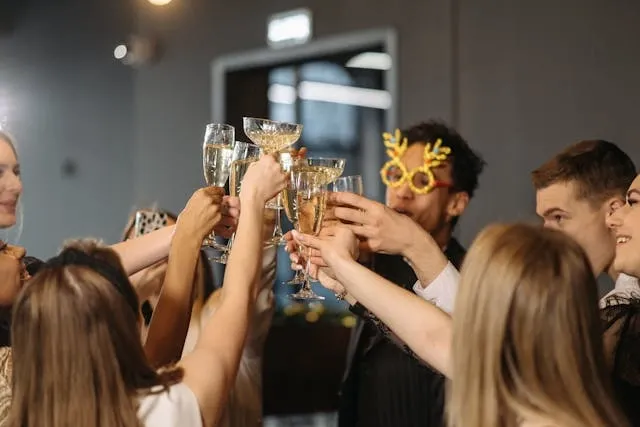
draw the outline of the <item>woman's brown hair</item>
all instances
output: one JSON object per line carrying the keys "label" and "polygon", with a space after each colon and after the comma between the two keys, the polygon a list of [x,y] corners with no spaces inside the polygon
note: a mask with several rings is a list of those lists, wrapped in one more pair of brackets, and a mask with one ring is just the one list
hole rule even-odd
{"label": "woman's brown hair", "polygon": [[[13,382],[13,399],[9,421],[11,427],[64,427],[75,425],[86,427],[141,426],[136,413],[138,396],[161,390],[181,380],[181,370],[169,370],[159,374],[149,366],[140,341],[138,323],[139,317],[132,307],[137,305],[137,299],[115,252],[90,241],[71,243],[63,252],[78,249],[95,260],[96,267],[76,263],[46,264],[25,287],[14,305],[12,330],[14,363]],[[112,276],[123,277],[116,283],[112,283]],[[113,275],[103,273],[113,271]]]}
{"label": "woman's brown hair", "polygon": [[523,224],[490,226],[481,233],[472,246],[465,260],[453,320],[452,382],[449,389],[448,420],[450,427],[510,427],[520,425],[524,420],[568,427],[618,427],[627,425],[615,403],[603,352],[602,328],[598,307],[596,282],[586,256],[579,245],[561,232]]}

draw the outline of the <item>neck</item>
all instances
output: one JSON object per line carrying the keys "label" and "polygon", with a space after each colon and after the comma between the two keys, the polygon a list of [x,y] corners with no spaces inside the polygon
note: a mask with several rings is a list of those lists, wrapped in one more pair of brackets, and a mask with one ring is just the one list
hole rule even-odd
{"label": "neck", "polygon": [[437,244],[440,248],[444,249],[449,243],[452,237],[452,232],[451,227],[447,225],[438,230],[436,230],[430,233]]}

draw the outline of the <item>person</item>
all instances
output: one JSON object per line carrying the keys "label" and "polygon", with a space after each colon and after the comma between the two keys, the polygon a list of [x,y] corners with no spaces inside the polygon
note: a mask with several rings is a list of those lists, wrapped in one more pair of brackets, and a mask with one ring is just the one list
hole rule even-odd
{"label": "person", "polygon": [[[478,185],[478,178],[485,164],[483,160],[456,131],[442,122],[428,121],[383,137],[389,159],[381,169],[381,178],[387,187],[386,204],[359,204],[353,210],[366,219],[366,224],[380,224],[388,211],[408,230],[429,234],[454,265],[460,266],[466,251],[452,235],[458,219],[464,212]],[[340,394],[339,427],[365,426],[369,427],[407,425],[441,426],[443,422],[444,392],[444,378],[406,354],[383,335],[373,323],[367,322],[360,305],[355,304],[350,308],[359,317],[348,347],[347,366]],[[393,252],[380,251],[378,246],[371,244],[365,249],[375,253],[370,259],[369,267],[384,277],[406,289],[412,289],[417,281],[414,271],[404,258]],[[345,201],[336,195],[331,195],[329,203],[336,206],[333,210],[336,216],[345,209],[340,205]],[[295,249],[290,244],[288,249],[293,259],[297,258]],[[347,195],[359,200],[367,200],[355,195]]]}
{"label": "person", "polygon": [[607,296],[617,293],[624,294],[638,287],[637,281],[627,275],[621,274],[613,267],[616,246],[614,236],[606,222],[609,215],[624,204],[625,194],[637,174],[635,165],[628,155],[615,144],[604,140],[584,140],[571,145],[534,170],[531,174],[532,183],[536,191],[536,212],[544,222],[544,226],[559,229],[574,238],[583,248],[588,256],[596,276],[606,272],[616,283],[615,288]]}
{"label": "person", "polygon": [[453,318],[434,305],[377,275],[355,261],[358,251],[357,238],[347,227],[338,225],[322,237],[293,233],[299,243],[317,250],[336,278],[319,270],[320,282],[335,292],[345,289],[379,318],[425,362],[451,379],[447,405],[447,422],[450,427],[516,426],[609,427],[629,425],[615,403],[605,360],[597,302],[597,287],[588,258],[577,243],[560,231],[521,224],[491,226],[481,232],[472,245],[463,265]]}
{"label": "person", "polygon": [[[0,426],[7,416],[11,400],[12,357],[11,353],[10,326],[12,304],[23,285],[43,264],[40,260],[26,256],[26,249],[1,242],[0,269],[3,273],[4,282],[0,288]],[[120,258],[126,273],[130,275],[168,256],[172,241],[187,241],[178,236],[189,236],[194,227],[198,227],[199,219],[190,216],[191,220],[184,220],[182,227],[173,226],[130,241],[120,243],[110,246]],[[20,175],[20,166],[13,141],[7,133],[0,131],[0,228],[5,229],[14,226],[17,220],[17,205],[23,190]],[[157,340],[150,341],[150,348],[155,342],[158,348],[149,350],[149,354],[162,360],[175,359],[176,352],[171,350],[172,336],[168,334],[159,334]],[[216,230],[221,233],[228,232],[228,228],[236,222],[239,204],[235,199],[225,199],[226,207],[221,219],[217,220]],[[207,204],[216,216],[220,213],[220,202],[214,203],[208,199]],[[172,273],[172,280],[177,280],[178,287],[184,278]],[[187,251],[173,250],[179,254],[173,257],[183,259]]]}
{"label": "person", "polygon": [[[21,292],[14,305],[12,327],[14,339],[14,393],[8,425],[13,426],[134,426],[189,426],[216,425],[236,374],[253,304],[258,292],[257,280],[262,256],[263,219],[266,202],[286,186],[286,178],[273,156],[265,156],[249,167],[243,181],[240,218],[224,280],[224,291],[219,308],[208,322],[193,351],[184,357],[176,367],[157,372],[147,361],[138,335],[139,302],[132,286],[113,251],[94,245],[73,245],[45,264]],[[202,231],[192,239],[200,241],[212,230]],[[201,194],[211,190],[202,188]]]}
{"label": "person", "polygon": [[[601,310],[605,326],[605,341],[608,345],[608,353],[612,368],[613,379],[617,398],[633,425],[640,425],[640,410],[638,403],[640,396],[640,291],[633,288],[614,294],[605,299],[605,307]],[[638,175],[627,192],[625,204],[609,216],[607,223],[614,233],[617,244],[613,268],[632,277],[640,277],[640,175]]]}

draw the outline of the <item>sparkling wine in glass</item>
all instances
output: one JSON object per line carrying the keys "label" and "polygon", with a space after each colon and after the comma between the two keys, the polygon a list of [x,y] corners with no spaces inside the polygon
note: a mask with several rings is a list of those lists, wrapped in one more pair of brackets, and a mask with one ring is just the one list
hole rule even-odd
{"label": "sparkling wine in glass", "polygon": [[[285,215],[286,215],[288,219],[294,226],[297,230],[298,213],[297,215],[297,195],[295,179],[299,173],[296,173],[296,167],[294,166],[290,171],[290,181],[288,186],[283,190],[282,197]],[[294,278],[284,283],[288,285],[297,285],[304,284],[305,280],[305,275],[303,270],[296,270]],[[298,244],[297,247],[298,256],[302,259],[302,247]]]}
{"label": "sparkling wine in glass", "polygon": [[[295,176],[297,220],[296,225],[297,231],[305,234],[318,235],[322,226],[322,222],[326,206],[326,199],[327,189],[326,178],[321,172],[315,171],[303,171],[292,171]],[[289,296],[296,300],[324,300],[324,298],[313,291],[309,275],[310,259],[310,251],[308,248],[306,267],[304,275],[304,282],[302,288],[296,293]]]}
{"label": "sparkling wine in glass", "polygon": [[314,157],[307,157],[305,160],[307,166],[312,170],[318,171],[324,178],[323,179],[325,184],[329,184],[336,180],[343,173],[346,161],[344,158],[336,158]]}
{"label": "sparkling wine in glass", "polygon": [[[233,151],[232,163],[230,167],[229,190],[231,196],[238,197],[240,194],[242,180],[250,165],[252,163],[258,160],[261,152],[260,147],[244,142],[236,141]],[[212,258],[212,260],[218,263],[225,264],[228,260],[228,256],[231,250],[235,233],[233,234],[227,244],[221,252],[219,258]]]}
{"label": "sparkling wine in glass", "polygon": [[[245,133],[250,140],[262,148],[264,154],[277,154],[290,147],[297,142],[301,135],[303,126],[300,124],[281,122],[259,118],[243,117],[243,128]],[[282,209],[282,205],[279,195],[267,203],[267,207],[271,209]],[[281,239],[281,232],[279,237]]]}
{"label": "sparkling wine in glass", "polygon": [[[205,181],[209,186],[224,187],[229,175],[233,152],[233,144],[235,140],[235,131],[234,127],[226,124],[207,124],[205,131],[205,136],[203,146],[203,169]],[[213,231],[203,242],[203,246],[207,246],[219,250],[223,250],[227,247],[216,242]]]}

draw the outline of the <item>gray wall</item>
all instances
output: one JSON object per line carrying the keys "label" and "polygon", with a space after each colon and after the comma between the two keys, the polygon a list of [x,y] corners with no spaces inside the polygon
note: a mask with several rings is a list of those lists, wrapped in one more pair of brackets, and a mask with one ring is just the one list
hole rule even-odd
{"label": "gray wall", "polygon": [[[315,38],[371,28],[396,27],[399,39],[400,126],[436,116],[453,122],[491,163],[482,179],[482,187],[461,224],[460,235],[466,244],[485,223],[498,219],[528,218],[533,211],[534,200],[527,172],[568,143],[583,138],[606,138],[616,141],[640,163],[640,123],[634,101],[640,98],[640,61],[638,57],[640,38],[640,3],[633,0],[564,0],[560,2],[548,0],[397,0],[253,1],[176,0],[165,8],[154,8],[142,0],[67,0],[60,1],[32,0],[29,14],[14,34],[0,37],[0,117],[7,114],[10,127],[20,141],[26,191],[23,242],[35,255],[50,255],[65,237],[95,235],[114,241],[132,204],[157,203],[178,212],[194,189],[201,185],[200,149],[203,127],[210,119],[210,64],[218,55],[263,47],[267,14],[306,5],[314,11]],[[160,63],[134,72],[111,59],[112,46],[128,31],[135,6],[139,28],[155,33],[164,40],[166,53]],[[62,178],[60,164],[68,155],[79,162],[77,177]]]}
{"label": "gray wall", "polygon": [[[52,255],[66,238],[92,235],[112,242],[117,239],[131,208],[132,201],[133,89],[132,71],[113,60],[112,51],[126,33],[134,20],[129,0],[86,0],[31,0],[15,32],[0,36],[0,121],[5,117],[7,127],[17,140],[24,180],[23,217],[24,228],[20,241],[32,255],[47,257]],[[61,169],[66,158],[77,162],[76,176],[64,176]]]}
{"label": "gray wall", "polygon": [[398,101],[402,126],[433,116],[457,123],[462,133],[485,155],[490,165],[482,179],[480,189],[458,231],[466,244],[482,226],[493,220],[528,219],[534,211],[534,197],[527,172],[567,144],[582,138],[607,138],[617,142],[640,163],[640,120],[636,119],[635,101],[640,98],[640,26],[640,5],[637,1],[569,0],[558,1],[508,0],[413,1],[329,0],[322,2],[279,1],[263,2],[240,0],[223,4],[207,0],[177,1],[165,10],[144,7],[139,20],[141,28],[157,30],[167,42],[167,54],[160,64],[135,74],[136,139],[138,154],[135,194],[137,199],[159,200],[177,210],[191,191],[203,182],[199,166],[199,145],[204,124],[210,117],[210,62],[220,54],[263,47],[267,14],[305,5],[314,12],[315,38],[369,28],[392,26],[398,28],[399,44],[400,97]]}

